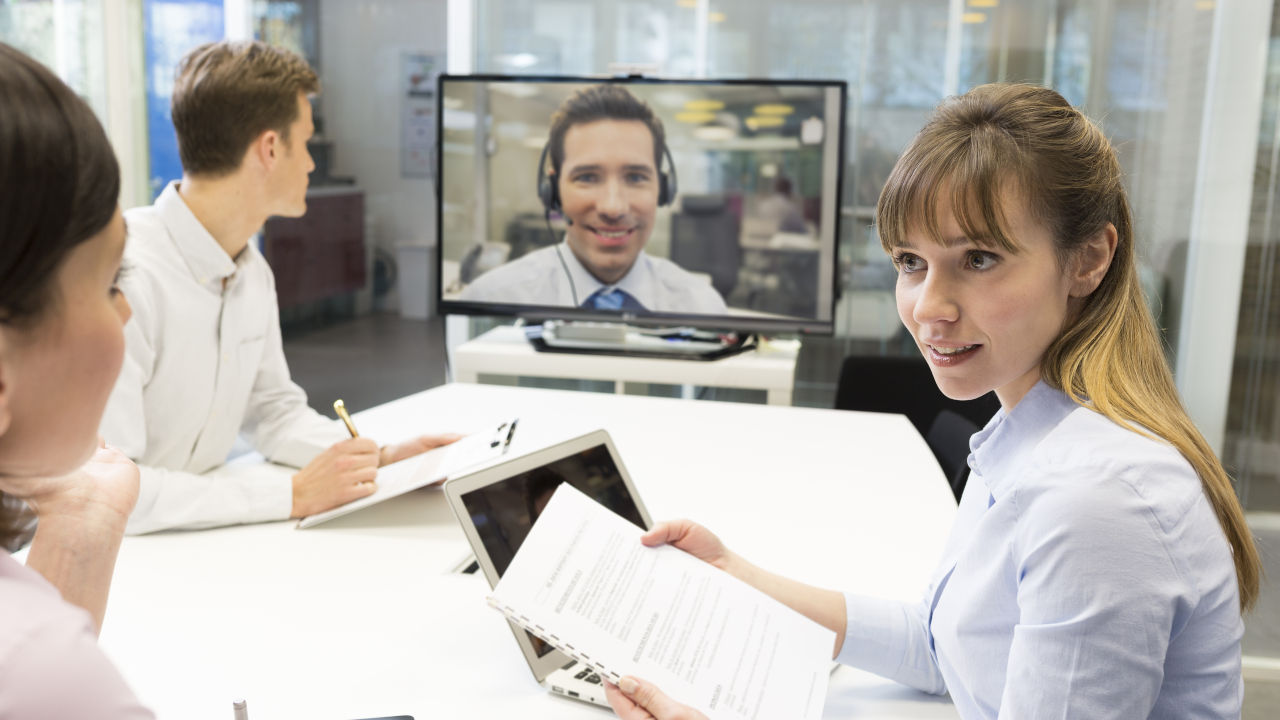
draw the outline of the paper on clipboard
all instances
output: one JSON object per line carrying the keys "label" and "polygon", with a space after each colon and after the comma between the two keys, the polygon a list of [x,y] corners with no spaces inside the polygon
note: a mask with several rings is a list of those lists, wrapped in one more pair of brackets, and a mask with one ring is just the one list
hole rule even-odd
{"label": "paper on clipboard", "polygon": [[517,421],[516,417],[495,424],[490,428],[467,435],[455,442],[380,468],[377,474],[377,490],[372,494],[329,510],[302,518],[296,525],[297,529],[308,528],[417,489],[439,483],[453,475],[503,455],[509,446]]}

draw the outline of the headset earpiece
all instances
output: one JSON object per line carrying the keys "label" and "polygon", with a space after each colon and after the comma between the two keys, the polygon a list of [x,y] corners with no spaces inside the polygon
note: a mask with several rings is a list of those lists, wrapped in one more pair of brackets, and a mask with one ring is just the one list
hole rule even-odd
{"label": "headset earpiece", "polygon": [[561,205],[558,190],[558,182],[554,173],[548,174],[545,169],[549,152],[549,142],[543,148],[538,164],[537,181],[537,194],[546,212],[561,212]]}
{"label": "headset earpiece", "polygon": [[658,177],[659,183],[659,192],[657,202],[658,206],[667,206],[673,202],[677,192],[677,179],[674,161],[668,146],[663,142],[663,154],[667,162],[668,172],[663,172],[659,169]]}

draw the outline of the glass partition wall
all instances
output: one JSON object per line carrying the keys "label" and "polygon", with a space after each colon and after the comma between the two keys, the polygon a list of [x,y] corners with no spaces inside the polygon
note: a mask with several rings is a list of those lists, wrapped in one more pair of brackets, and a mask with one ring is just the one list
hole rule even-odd
{"label": "glass partition wall", "polygon": [[1059,0],[1055,2],[992,0],[804,0],[783,4],[760,1],[654,0],[476,0],[474,72],[588,75],[635,67],[662,77],[757,78],[842,78],[850,83],[842,207],[840,269],[843,287],[834,338],[806,340],[796,385],[796,403],[830,407],[840,359],[849,354],[895,354],[916,352],[897,317],[892,295],[894,276],[873,229],[874,203],[894,161],[935,105],[944,97],[991,81],[1028,81],[1052,85],[1100,122],[1121,153],[1137,221],[1143,274],[1154,310],[1175,345],[1198,155],[1214,3],[1167,0]]}
{"label": "glass partition wall", "polygon": [[[1193,248],[1198,183],[1208,175],[1204,135],[1210,95],[1215,25],[1221,10],[1214,0],[802,0],[782,4],[757,0],[475,0],[472,71],[493,73],[586,74],[633,66],[663,77],[841,78],[849,82],[840,254],[842,289],[834,338],[806,338],[797,370],[795,403],[830,408],[841,360],[849,354],[908,354],[917,352],[900,325],[893,300],[894,273],[874,233],[874,204],[894,161],[940,99],[991,81],[1029,81],[1052,86],[1100,123],[1119,151],[1135,216],[1142,279],[1176,369],[1179,349],[1197,346],[1179,334],[1192,308],[1212,295],[1234,298],[1237,288],[1206,287],[1191,301],[1187,281],[1197,261]],[[1225,428],[1204,428],[1227,461],[1268,558],[1271,578],[1280,577],[1280,326],[1280,206],[1280,30],[1272,28],[1247,247],[1239,289],[1239,316]],[[1280,600],[1272,587],[1250,619],[1245,648],[1252,698],[1280,677]],[[1179,381],[1184,390],[1197,381],[1185,367]]]}

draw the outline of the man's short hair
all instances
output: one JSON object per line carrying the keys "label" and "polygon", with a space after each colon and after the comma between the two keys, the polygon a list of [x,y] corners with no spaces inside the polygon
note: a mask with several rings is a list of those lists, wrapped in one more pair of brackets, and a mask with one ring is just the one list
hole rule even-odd
{"label": "man's short hair", "polygon": [[553,171],[558,173],[564,160],[564,138],[571,126],[605,120],[641,121],[647,126],[653,136],[654,170],[661,169],[661,160],[665,143],[665,132],[662,122],[648,105],[634,96],[623,87],[613,84],[602,84],[581,89],[569,96],[552,115],[549,138],[549,151]]}
{"label": "man's short hair", "polygon": [[184,171],[194,175],[219,176],[229,174],[238,168],[250,144],[264,132],[275,129],[287,143],[289,127],[298,117],[298,93],[313,94],[320,90],[316,72],[296,53],[256,41],[223,41],[202,45],[191,51],[179,62],[172,99],[171,111]]}

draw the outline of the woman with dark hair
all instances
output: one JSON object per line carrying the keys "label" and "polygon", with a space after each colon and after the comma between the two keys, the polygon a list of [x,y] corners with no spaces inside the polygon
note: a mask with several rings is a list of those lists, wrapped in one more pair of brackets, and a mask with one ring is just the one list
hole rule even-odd
{"label": "woman with dark hair", "polygon": [[151,718],[96,645],[118,548],[138,491],[138,470],[122,455],[98,443],[97,427],[123,358],[123,329],[130,307],[116,287],[126,232],[118,206],[119,170],[107,138],[89,107],[47,69],[8,45],[0,44],[0,269],[0,497],[0,545],[10,545],[21,500],[39,520],[25,566],[0,552],[0,718]]}
{"label": "woman with dark hair", "polygon": [[[944,555],[921,602],[907,604],[813,588],[763,571],[727,549],[711,532],[686,520],[662,524],[643,537],[647,545],[670,543],[750,583],[837,633],[836,659],[932,693],[949,693],[963,718],[1239,718],[1242,704],[1241,617],[1258,598],[1259,556],[1227,473],[1183,409],[1138,280],[1131,216],[1114,150],[1099,128],[1052,90],[1023,84],[992,84],[944,101],[895,165],[878,201],[877,230],[898,271],[898,310],[944,394],[970,400],[994,390],[1003,408],[971,441],[971,472]],[[694,718],[701,716],[642,680],[629,677],[607,691],[612,705],[625,720]]]}

